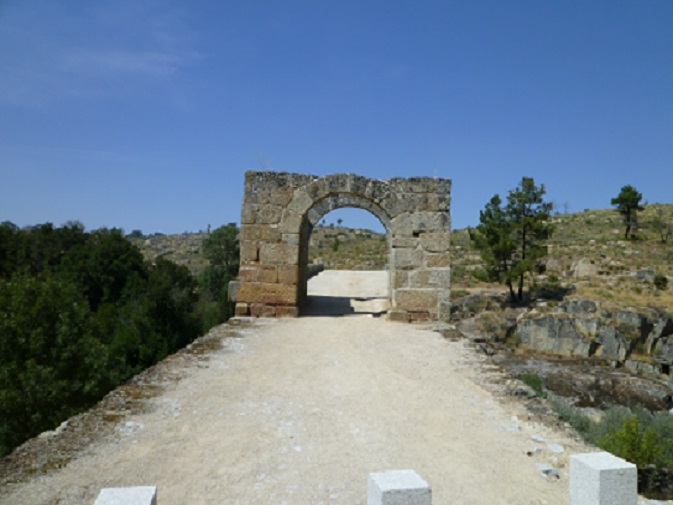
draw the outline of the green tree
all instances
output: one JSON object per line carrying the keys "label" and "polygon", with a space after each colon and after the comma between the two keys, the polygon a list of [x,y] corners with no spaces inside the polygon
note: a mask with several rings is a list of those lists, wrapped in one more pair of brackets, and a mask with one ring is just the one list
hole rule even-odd
{"label": "green tree", "polygon": [[645,468],[647,465],[659,463],[662,453],[662,449],[657,432],[651,427],[643,427],[642,424],[636,416],[630,416],[624,421],[622,425],[603,436],[598,441],[598,445],[602,448],[614,454],[635,464],[640,468]]}
{"label": "green tree", "polygon": [[54,428],[67,417],[87,408],[105,392],[108,352],[92,332],[91,316],[87,302],[79,292],[78,287],[64,279],[45,274],[38,277],[22,274],[9,281],[0,279],[0,305],[3,313],[0,319],[0,456],[16,445],[44,430]]}
{"label": "green tree", "polygon": [[203,242],[202,246],[204,255],[209,261],[212,266],[220,268],[227,273],[230,278],[234,277],[238,274],[239,260],[239,242],[238,235],[239,231],[235,223],[230,223],[214,230]]}
{"label": "green tree", "polygon": [[523,300],[523,288],[526,275],[541,267],[540,260],[547,254],[546,243],[552,232],[552,228],[548,221],[553,207],[552,203],[544,201],[545,189],[544,185],[536,186],[533,178],[523,177],[519,185],[508,193],[506,205],[503,206],[500,196],[496,194],[480,213],[480,224],[474,229],[468,230],[474,247],[479,250],[485,265],[482,269],[476,271],[475,275],[481,280],[492,282],[501,282],[508,286],[512,303]]}
{"label": "green tree", "polygon": [[233,222],[214,230],[203,242],[203,253],[210,263],[199,276],[199,289],[200,293],[199,306],[202,322],[202,330],[206,331],[211,327],[228,319],[233,313],[233,303],[228,300],[228,284],[238,275],[240,253],[238,236],[239,230]]}
{"label": "green tree", "polygon": [[662,206],[655,206],[655,213],[656,215],[653,221],[653,223],[660,237],[661,243],[666,243],[673,233],[673,227],[669,221]]}
{"label": "green tree", "polygon": [[611,204],[617,207],[617,211],[621,214],[626,227],[625,234],[625,241],[631,233],[631,238],[636,238],[638,226],[637,216],[637,212],[644,210],[640,203],[642,199],[642,194],[631,185],[627,185],[622,187],[619,195],[611,200]]}

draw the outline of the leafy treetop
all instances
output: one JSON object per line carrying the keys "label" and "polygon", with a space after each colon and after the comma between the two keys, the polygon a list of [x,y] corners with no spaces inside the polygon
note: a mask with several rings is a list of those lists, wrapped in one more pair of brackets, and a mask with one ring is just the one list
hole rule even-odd
{"label": "leafy treetop", "polygon": [[617,211],[622,215],[626,227],[625,234],[625,239],[628,239],[631,233],[631,238],[635,238],[632,229],[635,233],[637,230],[637,212],[644,210],[640,203],[642,199],[642,194],[639,192],[631,185],[627,185],[622,187],[619,195],[611,200],[611,204],[617,207]]}
{"label": "leafy treetop", "polygon": [[[492,282],[501,282],[508,286],[512,303],[523,300],[523,285],[526,274],[539,267],[540,260],[547,252],[545,244],[552,232],[552,228],[548,220],[553,207],[552,203],[544,201],[545,189],[544,185],[536,186],[533,178],[523,177],[519,185],[508,194],[505,207],[499,195],[495,194],[480,214],[480,223],[476,228],[470,230],[470,237],[476,248],[480,251],[485,264],[484,268],[474,273],[481,280]],[[518,291],[513,290],[516,282]]]}

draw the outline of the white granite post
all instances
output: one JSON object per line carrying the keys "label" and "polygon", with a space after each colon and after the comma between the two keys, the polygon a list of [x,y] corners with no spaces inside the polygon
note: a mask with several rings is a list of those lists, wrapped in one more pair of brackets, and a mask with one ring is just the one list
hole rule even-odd
{"label": "white granite post", "polygon": [[157,505],[157,488],[154,486],[143,486],[141,487],[109,488],[102,489],[93,505]]}
{"label": "white granite post", "polygon": [[570,505],[637,505],[637,466],[606,452],[598,452],[573,455],[570,458]]}
{"label": "white granite post", "polygon": [[431,505],[431,490],[427,483],[414,470],[400,470],[398,471],[393,471],[369,474],[368,482],[367,505]]}

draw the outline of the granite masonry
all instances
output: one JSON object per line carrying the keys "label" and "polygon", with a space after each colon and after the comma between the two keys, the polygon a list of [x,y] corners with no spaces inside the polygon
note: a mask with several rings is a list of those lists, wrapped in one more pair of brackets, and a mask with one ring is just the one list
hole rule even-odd
{"label": "granite masonry", "polygon": [[346,207],[359,208],[370,212],[378,218],[386,230],[389,254],[388,267],[389,277],[390,319],[398,321],[448,320],[450,315],[451,256],[449,251],[450,239],[450,180],[430,177],[399,178],[376,180],[353,174],[339,174],[323,176],[277,172],[247,171],[245,178],[245,189],[241,216],[239,281],[235,294],[236,316],[271,317],[297,317],[307,296],[308,264],[308,248],[311,231],[324,215],[333,210]]}

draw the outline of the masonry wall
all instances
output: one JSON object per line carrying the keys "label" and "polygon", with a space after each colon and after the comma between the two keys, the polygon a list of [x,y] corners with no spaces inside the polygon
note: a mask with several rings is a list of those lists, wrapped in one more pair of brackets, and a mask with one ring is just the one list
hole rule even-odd
{"label": "masonry wall", "polygon": [[319,177],[314,175],[248,171],[245,178],[245,191],[241,215],[241,261],[236,308],[237,316],[296,317],[306,294],[308,241],[312,228],[327,213],[338,208],[353,207],[365,209],[379,218],[388,233],[390,276],[391,319],[400,321],[431,320],[448,320],[450,311],[451,260],[449,251],[450,239],[450,180],[424,177],[381,180],[371,179],[353,174],[341,174]]}

